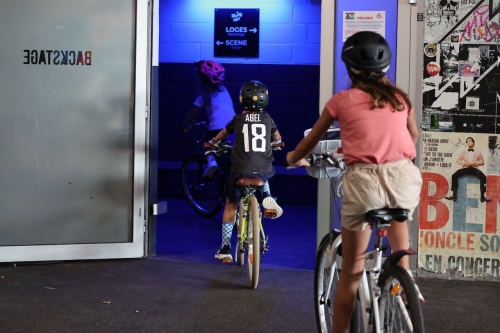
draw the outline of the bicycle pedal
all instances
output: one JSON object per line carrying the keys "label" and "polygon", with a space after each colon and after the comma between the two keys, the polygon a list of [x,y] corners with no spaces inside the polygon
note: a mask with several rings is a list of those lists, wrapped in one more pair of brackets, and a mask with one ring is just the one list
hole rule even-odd
{"label": "bicycle pedal", "polygon": [[226,258],[228,257],[219,259],[222,263],[233,263],[233,259],[231,258]]}
{"label": "bicycle pedal", "polygon": [[271,209],[267,209],[265,210],[264,211],[264,218],[268,218],[272,219],[276,218],[277,214],[276,210]]}

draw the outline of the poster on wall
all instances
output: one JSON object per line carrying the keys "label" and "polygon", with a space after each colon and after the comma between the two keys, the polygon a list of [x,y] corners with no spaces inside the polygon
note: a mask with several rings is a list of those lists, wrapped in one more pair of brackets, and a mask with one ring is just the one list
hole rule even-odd
{"label": "poster on wall", "polygon": [[422,136],[423,146],[423,158],[422,171],[423,185],[421,194],[419,230],[419,267],[431,272],[442,273],[459,271],[461,275],[466,277],[481,276],[500,277],[500,230],[498,230],[498,203],[500,199],[500,135],[459,133],[423,132]]}
{"label": "poster on wall", "polygon": [[343,11],[343,41],[346,41],[347,38],[356,33],[360,31],[369,31],[376,32],[385,38],[385,30],[386,22],[385,11]]}
{"label": "poster on wall", "polygon": [[424,18],[425,29],[422,50],[424,58],[422,100],[422,166],[423,183],[419,215],[419,243],[418,266],[428,271],[466,277],[485,276],[500,277],[500,233],[498,229],[498,210],[500,193],[500,0],[426,0]]}
{"label": "poster on wall", "polygon": [[214,56],[219,57],[259,57],[260,14],[260,10],[256,8],[236,9],[220,8],[214,8]]}

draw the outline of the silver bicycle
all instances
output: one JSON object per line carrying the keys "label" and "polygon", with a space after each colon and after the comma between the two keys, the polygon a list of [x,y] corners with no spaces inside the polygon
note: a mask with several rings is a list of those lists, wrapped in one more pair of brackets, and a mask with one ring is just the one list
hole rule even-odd
{"label": "silver bicycle", "polygon": [[[403,209],[391,209],[385,208],[370,211],[366,215],[366,219],[372,226],[376,233],[375,249],[366,253],[365,269],[358,291],[355,309],[350,321],[349,332],[381,333],[394,332],[412,332],[419,333],[424,332],[424,321],[419,301],[414,284],[408,272],[397,264],[403,256],[416,254],[411,250],[402,250],[393,253],[383,261],[382,255],[384,251],[383,240],[387,234],[387,230],[392,220],[402,222],[407,220],[408,211]],[[314,290],[316,319],[318,332],[330,333],[332,331],[333,305],[336,293],[342,259],[342,238],[338,230],[333,230],[322,238],[316,257]],[[339,169],[337,180],[334,185],[334,192],[336,196],[342,196],[342,172],[345,168],[342,154],[338,154],[334,151],[326,151],[319,154],[311,154],[310,160],[313,167],[320,164]]]}

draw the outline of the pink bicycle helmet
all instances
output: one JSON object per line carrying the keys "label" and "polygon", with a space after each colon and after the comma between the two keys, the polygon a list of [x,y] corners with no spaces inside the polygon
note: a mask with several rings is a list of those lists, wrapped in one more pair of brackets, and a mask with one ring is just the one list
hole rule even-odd
{"label": "pink bicycle helmet", "polygon": [[213,84],[217,84],[223,81],[224,79],[224,75],[225,69],[218,63],[212,60],[201,60],[203,61],[196,62],[195,65],[198,69],[198,71],[206,76]]}

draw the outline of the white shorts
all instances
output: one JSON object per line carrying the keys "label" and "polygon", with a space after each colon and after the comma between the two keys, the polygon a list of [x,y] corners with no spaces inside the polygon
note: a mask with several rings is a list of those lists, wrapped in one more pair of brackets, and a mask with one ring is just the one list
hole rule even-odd
{"label": "white shorts", "polygon": [[412,214],[419,203],[422,180],[420,170],[409,159],[403,159],[381,165],[373,164],[358,163],[348,166],[344,179],[344,194],[342,199],[341,222],[344,228],[354,231],[361,231],[366,227],[367,223],[365,219],[365,213],[373,209],[390,208],[396,208],[409,209],[409,220],[412,220]]}

